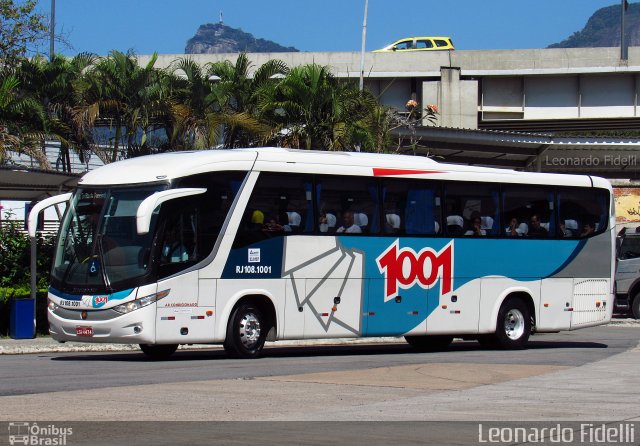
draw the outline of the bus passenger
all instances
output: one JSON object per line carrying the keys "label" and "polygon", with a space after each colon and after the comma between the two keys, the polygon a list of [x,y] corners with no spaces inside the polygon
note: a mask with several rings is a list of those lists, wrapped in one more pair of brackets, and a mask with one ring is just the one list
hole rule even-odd
{"label": "bus passenger", "polygon": [[573,235],[570,229],[569,230],[566,226],[566,222],[561,220],[559,224],[559,230],[561,235],[566,238],[570,237],[574,236]]}
{"label": "bus passenger", "polygon": [[474,237],[482,236],[486,236],[486,232],[485,230],[481,228],[481,219],[479,216],[475,216],[472,221],[472,225],[470,229],[466,231],[464,235],[467,236],[476,236]]}
{"label": "bus passenger", "polygon": [[540,220],[539,215],[533,214],[531,218],[531,222],[528,233],[528,236],[537,237],[548,237],[548,232],[541,224]]}
{"label": "bus passenger", "polygon": [[521,236],[525,234],[526,234],[526,230],[524,228],[526,225],[519,224],[517,217],[512,217],[510,221],[509,227],[506,228],[506,235],[509,236]]}
{"label": "bus passenger", "polygon": [[593,234],[595,231],[595,226],[592,222],[588,222],[584,224],[584,225],[582,233],[579,235],[582,237],[586,237]]}
{"label": "bus passenger", "polygon": [[354,221],[354,215],[352,211],[345,211],[343,214],[343,226],[339,227],[336,232],[339,233],[362,233],[360,226],[356,225]]}

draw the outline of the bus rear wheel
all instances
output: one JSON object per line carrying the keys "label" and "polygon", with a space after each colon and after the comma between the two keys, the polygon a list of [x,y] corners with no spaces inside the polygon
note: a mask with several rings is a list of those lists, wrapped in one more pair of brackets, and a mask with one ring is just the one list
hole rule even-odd
{"label": "bus rear wheel", "polygon": [[163,345],[149,344],[140,344],[139,346],[144,354],[150,359],[155,360],[164,360],[169,358],[178,348],[178,344],[167,344]]}
{"label": "bus rear wheel", "polygon": [[259,357],[266,339],[265,320],[260,310],[252,304],[244,304],[237,307],[233,312],[228,324],[224,346],[225,350],[230,357],[247,359]]}
{"label": "bus rear wheel", "polygon": [[453,340],[453,336],[443,335],[413,335],[411,336],[404,336],[407,343],[416,349],[422,351],[433,351],[444,350],[450,345]]}
{"label": "bus rear wheel", "polygon": [[639,292],[637,293],[636,293],[632,301],[630,306],[631,308],[631,315],[636,319],[640,319],[640,292]]}
{"label": "bus rear wheel", "polygon": [[493,337],[497,346],[507,349],[521,349],[525,347],[531,332],[532,323],[529,308],[521,298],[512,298],[503,303],[498,313],[496,331]]}

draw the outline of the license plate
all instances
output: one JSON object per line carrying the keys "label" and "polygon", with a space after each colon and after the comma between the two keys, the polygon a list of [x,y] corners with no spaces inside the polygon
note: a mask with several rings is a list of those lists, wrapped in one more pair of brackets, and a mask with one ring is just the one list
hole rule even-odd
{"label": "license plate", "polygon": [[76,326],[76,334],[77,336],[86,337],[93,337],[93,328],[90,326]]}

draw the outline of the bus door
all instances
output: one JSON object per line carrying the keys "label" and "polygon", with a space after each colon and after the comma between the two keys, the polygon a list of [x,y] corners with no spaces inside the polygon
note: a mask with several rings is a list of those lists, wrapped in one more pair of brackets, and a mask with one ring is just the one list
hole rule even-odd
{"label": "bus door", "polygon": [[201,234],[198,228],[199,220],[197,207],[185,206],[173,208],[167,213],[166,222],[162,230],[158,247],[158,271],[160,279],[157,288],[159,293],[168,293],[157,303],[156,343],[203,342],[211,339],[213,335],[214,321],[215,289],[203,296],[204,302],[199,302],[199,270],[193,267],[203,255],[198,252],[201,245],[198,239]]}

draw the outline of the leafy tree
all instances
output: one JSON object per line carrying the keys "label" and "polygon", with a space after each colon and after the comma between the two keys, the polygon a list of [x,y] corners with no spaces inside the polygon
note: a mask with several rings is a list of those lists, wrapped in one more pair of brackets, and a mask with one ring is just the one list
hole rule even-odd
{"label": "leafy tree", "polygon": [[[233,83],[224,81],[222,85],[218,85],[210,80],[211,70],[206,72],[190,58],[177,60],[173,67],[173,73],[176,77],[175,86],[172,96],[175,101],[174,109],[177,120],[176,136],[172,139],[180,144],[190,144],[199,149],[216,146],[224,129],[232,129],[230,133],[235,134],[239,138],[248,135],[258,135],[266,133],[266,130],[251,113],[242,107],[229,107]],[[233,141],[233,137],[229,136],[229,141]],[[234,147],[230,142],[227,146]]]}
{"label": "leafy tree", "polygon": [[23,153],[38,161],[41,167],[45,169],[49,167],[47,159],[40,147],[43,138],[46,117],[42,106],[34,97],[24,94],[20,89],[20,82],[15,74],[6,71],[1,77],[0,88],[0,164],[6,163],[9,152]]}
{"label": "leafy tree", "polygon": [[90,155],[92,136],[91,129],[79,125],[74,118],[74,109],[76,105],[75,84],[82,77],[85,70],[94,63],[97,57],[88,53],[82,53],[70,59],[57,55],[50,61],[41,56],[26,60],[22,62],[17,72],[26,91],[40,101],[46,113],[47,127],[50,134],[55,136],[61,143],[61,153],[65,170],[71,171],[69,152],[71,148],[78,153],[81,161]]}
{"label": "leafy tree", "polygon": [[270,60],[256,69],[252,76],[250,72],[252,65],[245,53],[240,53],[234,65],[229,61],[221,61],[208,65],[207,74],[217,78],[213,85],[212,92],[222,112],[255,117],[254,130],[246,126],[231,124],[226,126],[224,133],[224,146],[230,148],[251,146],[256,144],[256,130],[261,133],[265,133],[265,127],[260,128],[257,124],[260,119],[258,104],[259,97],[267,90],[273,90],[276,85],[277,78],[282,77],[287,74],[289,70],[285,63],[279,60]]}
{"label": "leafy tree", "polygon": [[277,85],[275,89],[261,92],[260,109],[262,114],[275,124],[275,129],[279,132],[273,137],[285,146],[309,149],[352,150],[360,146],[367,137],[367,130],[366,118],[376,103],[375,98],[366,91],[360,92],[354,84],[336,79],[326,67],[315,64],[309,64],[293,68]]}
{"label": "leafy tree", "polygon": [[17,66],[19,62],[38,42],[47,37],[48,27],[46,24],[44,15],[35,12],[35,8],[37,4],[37,0],[26,0],[21,2],[17,2],[13,0],[0,0],[0,65],[13,68]]}
{"label": "leafy tree", "polygon": [[[116,161],[119,155],[126,159],[134,149],[140,134],[140,145],[145,145],[148,132],[154,129],[157,122],[161,120],[158,115],[171,109],[163,102],[169,99],[163,88],[167,84],[161,81],[165,73],[153,67],[157,60],[157,54],[153,55],[145,67],[139,66],[136,58],[132,52],[124,53],[117,51],[112,51],[109,56],[99,60],[75,83],[76,93],[80,99],[75,111],[76,126],[80,127],[85,126],[91,128],[95,127],[99,119],[102,126],[108,125],[115,130],[111,154],[98,154],[105,163]],[[123,142],[125,147],[121,149]]]}

